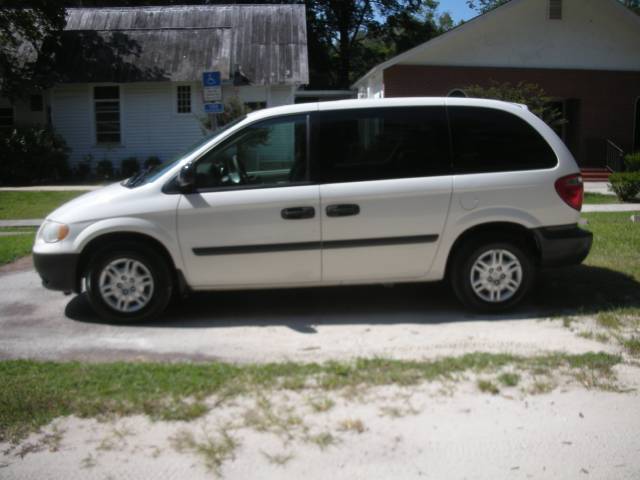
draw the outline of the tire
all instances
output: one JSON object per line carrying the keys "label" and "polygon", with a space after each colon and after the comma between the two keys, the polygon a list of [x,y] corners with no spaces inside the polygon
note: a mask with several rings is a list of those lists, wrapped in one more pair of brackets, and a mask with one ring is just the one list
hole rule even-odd
{"label": "tire", "polygon": [[125,243],[113,248],[104,249],[96,253],[89,262],[85,275],[88,299],[95,312],[104,320],[115,322],[135,322],[155,318],[164,311],[172,297],[173,279],[168,263],[162,255],[155,250],[139,243]]}
{"label": "tire", "polygon": [[499,312],[511,309],[521,302],[529,292],[534,283],[536,269],[531,255],[528,250],[517,244],[487,239],[467,242],[454,257],[450,274],[450,279],[457,298],[468,308],[482,312]]}

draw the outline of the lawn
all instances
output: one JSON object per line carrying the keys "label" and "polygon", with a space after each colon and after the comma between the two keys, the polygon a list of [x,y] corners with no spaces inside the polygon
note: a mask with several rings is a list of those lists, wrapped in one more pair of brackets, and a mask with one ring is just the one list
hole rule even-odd
{"label": "lawn", "polygon": [[[423,382],[447,379],[452,381],[466,371],[497,375],[502,368],[516,368],[520,371],[544,375],[564,369],[577,376],[587,374],[599,378],[610,378],[612,368],[622,360],[620,356],[603,353],[587,353],[578,355],[554,354],[525,357],[509,354],[471,353],[458,357],[444,357],[436,360],[412,361],[380,359],[359,359],[353,362],[299,363],[288,362],[259,365],[239,365],[217,362],[203,364],[124,362],[98,364],[74,362],[59,363],[18,360],[0,362],[0,440],[17,440],[58,417],[73,414],[83,417],[146,414],[155,419],[170,420],[190,420],[206,414],[212,406],[204,401],[208,396],[217,394],[222,402],[240,395],[277,390],[320,392],[385,385],[414,385]],[[495,380],[506,384],[504,374]]]}
{"label": "lawn", "polygon": [[[32,229],[32,233],[7,236],[0,236],[0,265],[6,264],[31,253],[32,247],[34,242],[35,230]],[[0,229],[0,232],[5,232],[9,230]]]}
{"label": "lawn", "polygon": [[61,205],[76,197],[85,193],[80,191],[57,191],[53,192],[43,191],[2,191],[0,194],[0,220],[21,219],[33,219],[44,218],[52,211]]}
{"label": "lawn", "polygon": [[625,307],[640,311],[640,224],[630,222],[630,212],[619,213],[585,213],[581,216],[588,220],[586,228],[594,233],[593,245],[590,253],[583,265],[572,267],[546,270],[540,273],[533,298],[533,304],[542,309],[549,309],[559,314],[563,312],[570,314],[597,314]]}
{"label": "lawn", "polygon": [[584,195],[584,204],[614,204],[621,203],[615,195],[607,195],[599,193],[585,192]]}
{"label": "lawn", "polygon": [[632,213],[626,212],[617,213],[586,213],[582,215],[588,222],[587,228],[594,233],[594,242],[590,254],[585,263],[592,266],[612,269],[632,276],[636,281],[640,282],[640,224],[629,221]]}

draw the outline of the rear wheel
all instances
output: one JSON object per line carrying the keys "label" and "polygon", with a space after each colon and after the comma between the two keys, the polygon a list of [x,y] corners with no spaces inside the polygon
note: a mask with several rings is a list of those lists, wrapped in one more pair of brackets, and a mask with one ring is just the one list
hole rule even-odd
{"label": "rear wheel", "polygon": [[486,311],[502,311],[513,307],[519,303],[531,289],[535,274],[535,267],[529,252],[518,245],[509,242],[489,241],[485,240],[471,243],[462,248],[454,259],[450,276],[455,293],[462,303],[475,310]]}
{"label": "rear wheel", "polygon": [[86,281],[88,297],[93,309],[103,318],[110,321],[138,321],[148,319],[158,315],[165,309],[171,297],[173,287],[172,276],[165,259],[156,251],[137,244],[126,244],[116,249],[102,250],[90,260],[86,275]]}

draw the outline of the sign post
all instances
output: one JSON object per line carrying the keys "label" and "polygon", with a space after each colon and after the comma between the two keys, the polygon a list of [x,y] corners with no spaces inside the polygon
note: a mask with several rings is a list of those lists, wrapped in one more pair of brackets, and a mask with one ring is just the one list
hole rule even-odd
{"label": "sign post", "polygon": [[217,129],[217,114],[224,112],[224,106],[221,101],[222,99],[221,76],[219,71],[211,71],[209,72],[203,72],[202,83],[203,81],[203,91],[204,111],[210,116],[212,130]]}

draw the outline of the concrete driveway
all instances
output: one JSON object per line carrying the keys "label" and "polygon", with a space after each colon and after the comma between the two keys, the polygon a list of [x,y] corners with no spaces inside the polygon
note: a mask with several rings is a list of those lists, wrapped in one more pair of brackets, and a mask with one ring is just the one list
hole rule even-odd
{"label": "concrete driveway", "polygon": [[379,286],[208,293],[195,295],[171,307],[163,317],[151,323],[132,325],[110,325],[99,320],[90,309],[84,296],[66,296],[43,289],[27,258],[0,271],[0,359],[19,358],[96,361],[141,359],[170,360],[219,360],[235,362],[315,361],[348,359],[356,357],[429,358],[475,351],[516,353],[524,355],[548,351],[582,352],[608,350],[615,347],[579,337],[564,327],[559,319],[548,320],[549,312],[527,305],[515,314],[486,316],[469,314],[461,308],[446,285],[407,284],[390,287]]}

